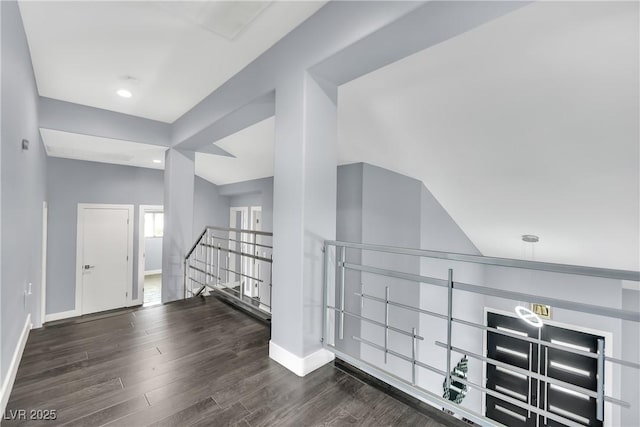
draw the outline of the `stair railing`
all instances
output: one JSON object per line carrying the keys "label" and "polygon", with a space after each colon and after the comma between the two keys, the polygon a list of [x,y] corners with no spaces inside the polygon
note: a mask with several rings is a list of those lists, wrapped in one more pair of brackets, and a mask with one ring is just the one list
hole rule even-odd
{"label": "stair railing", "polygon": [[184,298],[207,295],[213,292],[250,311],[257,312],[264,317],[270,318],[271,312],[272,268],[272,233],[246,229],[206,226],[184,258]]}

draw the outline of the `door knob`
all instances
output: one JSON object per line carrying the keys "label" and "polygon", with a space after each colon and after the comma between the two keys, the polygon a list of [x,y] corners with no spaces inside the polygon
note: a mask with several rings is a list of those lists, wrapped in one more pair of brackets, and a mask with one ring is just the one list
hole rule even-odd
{"label": "door knob", "polygon": [[90,265],[86,264],[88,265],[84,265],[84,269],[87,270],[95,268],[95,265]]}

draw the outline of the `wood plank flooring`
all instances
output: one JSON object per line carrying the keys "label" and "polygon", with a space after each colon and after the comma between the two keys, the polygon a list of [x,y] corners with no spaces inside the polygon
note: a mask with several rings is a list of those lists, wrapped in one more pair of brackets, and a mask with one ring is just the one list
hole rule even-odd
{"label": "wood plank flooring", "polygon": [[295,426],[312,425],[335,426],[349,425],[378,426],[394,425],[433,426],[441,425],[413,409],[331,365],[324,366],[302,379],[268,358],[269,327],[213,297],[186,300],[164,305],[119,311],[52,325],[31,331],[5,415],[24,409],[28,419],[30,410],[56,410],[56,419],[52,421],[32,420],[3,420],[2,425],[128,426]]}

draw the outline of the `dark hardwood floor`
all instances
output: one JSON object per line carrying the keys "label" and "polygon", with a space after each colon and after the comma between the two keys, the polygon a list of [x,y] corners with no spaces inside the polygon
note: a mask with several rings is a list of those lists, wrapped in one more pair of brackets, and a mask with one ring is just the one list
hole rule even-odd
{"label": "dark hardwood floor", "polygon": [[134,426],[156,425],[161,426],[252,426],[353,425],[372,426],[395,425],[438,426],[437,422],[331,365],[324,366],[302,379],[268,358],[269,327],[213,297],[186,300],[159,306],[118,311],[55,324],[31,331],[4,418],[22,408],[30,418],[30,410],[56,410],[56,419],[52,421],[30,420],[4,420],[1,425]]}

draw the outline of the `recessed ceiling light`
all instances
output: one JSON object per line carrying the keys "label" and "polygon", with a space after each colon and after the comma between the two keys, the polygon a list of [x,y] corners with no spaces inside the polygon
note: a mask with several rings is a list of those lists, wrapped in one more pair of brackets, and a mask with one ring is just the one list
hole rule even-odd
{"label": "recessed ceiling light", "polygon": [[126,89],[120,89],[116,92],[120,97],[127,98],[131,98],[132,96],[132,92]]}
{"label": "recessed ceiling light", "polygon": [[153,163],[160,164],[162,163],[162,160],[156,159],[155,160],[154,158]]}

